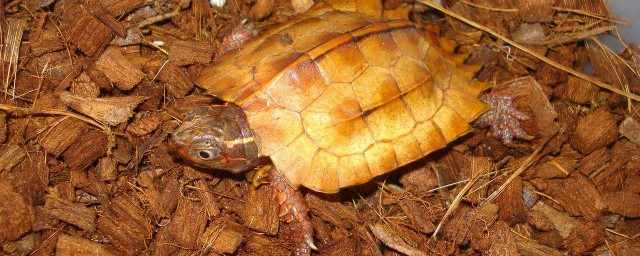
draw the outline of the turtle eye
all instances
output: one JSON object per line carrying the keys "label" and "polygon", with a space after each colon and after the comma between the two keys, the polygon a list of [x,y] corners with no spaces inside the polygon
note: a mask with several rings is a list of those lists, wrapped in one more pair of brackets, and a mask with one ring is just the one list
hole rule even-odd
{"label": "turtle eye", "polygon": [[210,160],[215,158],[218,157],[219,153],[219,150],[199,150],[198,152],[198,156],[203,160]]}

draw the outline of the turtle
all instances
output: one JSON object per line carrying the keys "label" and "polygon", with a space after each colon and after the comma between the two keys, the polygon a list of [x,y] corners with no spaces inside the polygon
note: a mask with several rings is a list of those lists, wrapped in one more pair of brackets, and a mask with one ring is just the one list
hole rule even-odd
{"label": "turtle", "polygon": [[229,51],[203,70],[195,83],[209,94],[221,99],[225,104],[199,107],[189,112],[169,140],[169,150],[194,166],[239,173],[261,166],[252,181],[266,181],[273,187],[272,196],[278,201],[280,217],[293,228],[291,239],[296,243],[296,255],[307,255],[314,249],[312,228],[308,218],[308,209],[299,188],[303,187],[322,193],[337,193],[340,189],[364,183],[422,158],[472,130],[470,123],[489,108],[477,97],[488,88],[488,83],[474,80],[473,76],[481,67],[462,64],[459,56],[442,50],[437,38],[427,31],[407,20],[383,18],[345,10],[320,1],[310,10],[264,32],[246,42],[242,47]]}

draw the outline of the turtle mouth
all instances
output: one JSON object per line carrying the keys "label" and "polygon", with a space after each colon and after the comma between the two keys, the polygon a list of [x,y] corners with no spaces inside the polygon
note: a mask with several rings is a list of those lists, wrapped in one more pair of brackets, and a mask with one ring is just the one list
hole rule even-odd
{"label": "turtle mouth", "polygon": [[175,136],[171,136],[168,140],[168,143],[167,150],[170,154],[186,160],[190,160],[190,158],[187,150],[181,142],[176,141]]}

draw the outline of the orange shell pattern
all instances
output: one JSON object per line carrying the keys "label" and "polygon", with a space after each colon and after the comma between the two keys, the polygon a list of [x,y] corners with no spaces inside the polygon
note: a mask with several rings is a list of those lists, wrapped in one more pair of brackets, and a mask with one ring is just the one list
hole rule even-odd
{"label": "orange shell pattern", "polygon": [[477,69],[450,61],[445,54],[426,39],[423,33],[407,20],[388,20],[357,13],[341,12],[328,7],[315,9],[280,26],[264,32],[240,49],[229,52],[221,58],[219,63],[206,69],[196,83],[211,94],[239,106],[244,110],[250,125],[257,136],[261,155],[269,156],[293,188],[301,185],[320,192],[337,192],[340,188],[367,182],[373,178],[416,160],[440,148],[470,130],[469,123],[486,110],[486,106],[476,98],[487,86],[470,78]]}

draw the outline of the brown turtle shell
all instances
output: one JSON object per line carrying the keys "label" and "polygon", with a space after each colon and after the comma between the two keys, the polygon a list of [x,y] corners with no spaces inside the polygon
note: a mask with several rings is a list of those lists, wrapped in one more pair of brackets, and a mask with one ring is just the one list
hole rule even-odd
{"label": "brown turtle shell", "polygon": [[204,70],[197,83],[211,94],[239,106],[244,110],[251,128],[256,135],[261,155],[268,156],[294,189],[301,185],[320,192],[337,192],[340,188],[367,182],[373,178],[416,160],[444,146],[470,130],[469,123],[487,109],[477,98],[487,85],[470,79],[476,69],[453,62],[438,48],[425,37],[424,32],[405,20],[390,20],[357,13],[337,11],[326,5],[321,5],[289,22],[264,32],[239,49],[229,52],[221,58],[219,63]]}

